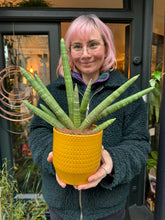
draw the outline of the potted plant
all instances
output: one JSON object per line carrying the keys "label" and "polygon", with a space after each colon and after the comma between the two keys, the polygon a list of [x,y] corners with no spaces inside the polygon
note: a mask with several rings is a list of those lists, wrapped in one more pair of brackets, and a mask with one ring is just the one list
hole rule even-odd
{"label": "potted plant", "polygon": [[[98,169],[100,162],[102,143],[102,134],[104,129],[115,121],[115,118],[107,121],[97,126],[93,126],[97,121],[117,110],[136,100],[152,90],[153,88],[148,88],[111,105],[111,103],[125,91],[139,76],[138,75],[130,79],[105,99],[85,118],[85,114],[90,96],[91,86],[91,81],[89,82],[80,106],[77,86],[76,84],[73,90],[73,85],[66,47],[64,40],[62,38],[60,42],[65,84],[68,103],[69,115],[64,112],[47,89],[39,77],[35,74],[35,79],[25,70],[21,66],[20,68],[23,74],[39,95],[49,107],[51,111],[45,106],[40,105],[41,109],[34,106],[25,100],[23,102],[30,110],[53,126],[53,133],[54,137],[53,142],[53,163],[56,170],[57,174],[61,180],[68,184],[77,185],[87,182],[88,177]],[[69,149],[65,148],[69,145]],[[84,157],[87,161],[83,161]]]}

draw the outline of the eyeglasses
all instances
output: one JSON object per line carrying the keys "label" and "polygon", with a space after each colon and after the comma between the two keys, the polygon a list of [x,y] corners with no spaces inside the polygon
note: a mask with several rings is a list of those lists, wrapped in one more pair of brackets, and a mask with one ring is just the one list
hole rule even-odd
{"label": "eyeglasses", "polygon": [[84,51],[84,48],[86,48],[86,49],[88,53],[88,54],[92,55],[96,52],[100,50],[101,46],[104,46],[105,44],[99,41],[92,41],[88,42],[86,47],[83,47],[81,43],[75,43],[71,44],[70,49],[71,55],[75,57],[81,57]]}

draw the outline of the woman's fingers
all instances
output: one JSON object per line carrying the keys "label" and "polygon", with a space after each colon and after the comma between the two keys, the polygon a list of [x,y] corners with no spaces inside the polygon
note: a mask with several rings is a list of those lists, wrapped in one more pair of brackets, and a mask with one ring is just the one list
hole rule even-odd
{"label": "woman's fingers", "polygon": [[107,173],[107,174],[111,173],[111,172],[113,168],[113,162],[111,157],[108,151],[104,149],[103,151],[102,149],[101,158],[101,163],[102,163],[101,167],[105,169]]}
{"label": "woman's fingers", "polygon": [[[91,187],[96,187],[99,183],[106,175],[110,173],[113,167],[113,162],[111,157],[109,153],[104,149],[103,148],[101,155],[101,165],[95,174],[91,175],[88,179],[89,183],[80,185],[78,186],[74,186],[75,188],[79,190],[84,189],[93,188]],[[66,186],[66,184],[60,180],[56,173],[56,178],[59,185],[63,188],[67,187]],[[48,163],[53,161],[53,152],[50,152],[47,158]]]}
{"label": "woman's fingers", "polygon": [[80,185],[75,187],[75,188],[79,190],[84,189],[93,188],[91,187],[96,187],[99,183],[107,174],[111,173],[113,166],[113,162],[111,157],[109,153],[104,149],[103,151],[102,149],[101,158],[101,165],[95,174],[91,175],[88,179],[89,183]]}
{"label": "woman's fingers", "polygon": [[91,188],[96,187],[99,183],[106,175],[105,176],[105,171],[100,167],[96,173],[88,178],[89,183],[80,185],[75,188],[79,190],[83,189],[87,189]]}
{"label": "woman's fingers", "polygon": [[48,163],[49,162],[52,162],[53,160],[53,152],[50,152],[47,158]]}
{"label": "woman's fingers", "polygon": [[65,183],[59,179],[59,178],[56,173],[56,179],[59,185],[63,188],[67,187],[66,186],[66,183]]}
{"label": "woman's fingers", "polygon": [[[60,180],[58,176],[57,175],[56,173],[56,179],[59,185],[63,188],[67,187],[66,186],[66,184]],[[49,162],[52,162],[53,160],[53,152],[50,152],[47,158],[48,163]]]}

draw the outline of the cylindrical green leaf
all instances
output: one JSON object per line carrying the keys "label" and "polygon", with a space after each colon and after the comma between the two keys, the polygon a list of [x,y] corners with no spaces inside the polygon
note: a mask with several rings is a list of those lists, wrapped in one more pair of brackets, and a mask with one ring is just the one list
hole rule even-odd
{"label": "cylindrical green leaf", "polygon": [[74,100],[73,104],[74,108],[73,114],[74,124],[77,129],[80,125],[81,123],[80,109],[79,100],[78,88],[76,83],[75,85],[74,96]]}
{"label": "cylindrical green leaf", "polygon": [[140,75],[137,75],[130,79],[125,83],[117,89],[105,99],[91,112],[89,114],[82,123],[80,127],[79,128],[80,130],[84,130],[88,128],[92,125],[94,121],[96,121],[97,116],[108,106],[117,98],[134,82],[139,76]]}
{"label": "cylindrical green leaf", "polygon": [[106,121],[99,125],[95,128],[91,131],[99,131],[103,130],[111,124],[117,119],[115,118],[113,119],[111,119]]}
{"label": "cylindrical green leaf", "polygon": [[68,57],[67,51],[64,39],[62,38],[60,42],[61,52],[62,62],[64,74],[65,85],[66,89],[68,105],[69,112],[69,116],[72,121],[73,119],[73,85],[71,73]]}
{"label": "cylindrical green leaf", "polygon": [[45,106],[42,104],[40,104],[41,109],[46,113],[51,116],[55,118],[56,118],[55,114],[49,109]]}
{"label": "cylindrical green leaf", "polygon": [[138,99],[144,95],[148,93],[152,90],[153,90],[153,87],[149,87],[151,88],[148,88],[139,92],[128,97],[111,105],[109,106],[100,113],[97,117],[95,122],[103,118],[117,110],[118,110],[123,107],[129,104]]}
{"label": "cylindrical green leaf", "polygon": [[45,85],[37,74],[34,74],[36,80],[41,87],[46,90],[46,93],[48,91]]}
{"label": "cylindrical green leaf", "polygon": [[51,94],[46,87],[46,85],[44,89],[43,90],[43,86],[40,85],[26,70],[21,67],[20,66],[21,71],[24,76],[36,91],[43,100],[56,115],[59,121],[63,124],[69,129],[75,129],[75,127],[73,123],[67,115],[59,105]]}
{"label": "cylindrical green leaf", "polygon": [[81,104],[80,111],[81,117],[81,121],[83,121],[84,120],[87,109],[87,106],[89,101],[91,90],[91,88],[92,80],[90,80],[83,96],[83,98]]}
{"label": "cylindrical green leaf", "polygon": [[64,126],[60,123],[59,122],[56,118],[54,118],[46,113],[40,109],[31,104],[27,101],[23,100],[22,102],[24,103],[26,107],[32,111],[37,115],[47,122],[48,123],[52,125],[53,127],[60,128],[65,128],[65,126]]}

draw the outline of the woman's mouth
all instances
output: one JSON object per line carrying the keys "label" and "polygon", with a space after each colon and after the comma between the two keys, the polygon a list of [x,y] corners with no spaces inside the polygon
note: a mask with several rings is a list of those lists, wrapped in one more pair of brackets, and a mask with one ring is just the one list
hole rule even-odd
{"label": "woman's mouth", "polygon": [[94,62],[84,62],[80,64],[84,65],[82,66],[89,66]]}

